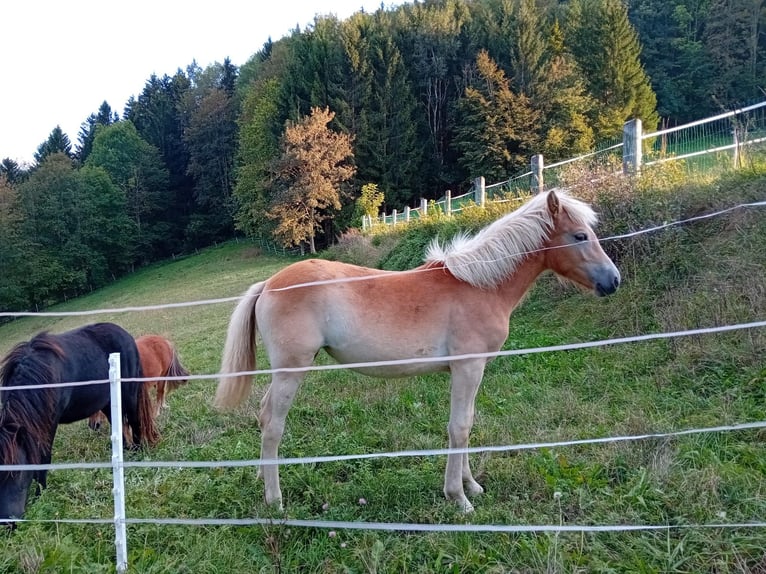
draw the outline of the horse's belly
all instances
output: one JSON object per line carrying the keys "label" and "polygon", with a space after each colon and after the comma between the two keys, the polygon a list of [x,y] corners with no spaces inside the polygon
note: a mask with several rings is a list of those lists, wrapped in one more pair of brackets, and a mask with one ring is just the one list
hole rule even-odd
{"label": "horse's belly", "polygon": [[395,378],[406,377],[443,371],[447,371],[450,367],[446,361],[439,362],[415,363],[388,365],[383,364],[367,367],[354,367],[352,370],[368,376],[380,378]]}
{"label": "horse's belly", "polygon": [[61,414],[59,419],[59,423],[66,424],[82,420],[94,414],[105,407],[109,404],[109,393],[106,385],[89,385],[80,387],[73,387],[65,403],[61,405]]}
{"label": "horse's belly", "polygon": [[404,377],[449,370],[449,362],[441,358],[447,354],[444,350],[435,346],[429,347],[419,347],[414,346],[400,349],[390,348],[384,353],[379,348],[376,353],[371,346],[347,345],[343,348],[326,347],[328,354],[341,364],[359,365],[364,364],[365,366],[355,366],[349,367],[355,371],[370,376],[384,378],[391,378]]}

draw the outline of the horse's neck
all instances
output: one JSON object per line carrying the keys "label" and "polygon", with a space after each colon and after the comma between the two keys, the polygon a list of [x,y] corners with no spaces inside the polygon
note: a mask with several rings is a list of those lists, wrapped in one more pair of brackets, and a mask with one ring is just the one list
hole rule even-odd
{"label": "horse's neck", "polygon": [[511,305],[511,311],[521,301],[534,284],[544,269],[543,256],[539,253],[531,255],[524,259],[506,279],[498,285],[497,289],[498,293],[505,301]]}

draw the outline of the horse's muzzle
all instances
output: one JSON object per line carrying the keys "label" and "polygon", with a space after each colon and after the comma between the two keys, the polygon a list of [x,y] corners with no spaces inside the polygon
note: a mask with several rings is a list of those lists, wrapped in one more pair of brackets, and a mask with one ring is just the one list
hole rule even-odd
{"label": "horse's muzzle", "polygon": [[611,274],[611,276],[600,281],[597,281],[595,287],[596,294],[603,297],[614,293],[618,289],[621,280],[618,272],[614,274]]}

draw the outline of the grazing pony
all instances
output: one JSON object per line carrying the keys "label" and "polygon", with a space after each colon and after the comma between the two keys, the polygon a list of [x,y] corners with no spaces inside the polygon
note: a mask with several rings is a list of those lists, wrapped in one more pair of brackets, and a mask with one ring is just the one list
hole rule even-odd
{"label": "grazing pony", "polygon": [[[104,380],[109,378],[109,354],[120,352],[121,376],[125,378],[140,378],[142,373],[135,341],[127,331],[113,323],[96,323],[60,334],[40,333],[29,341],[17,344],[3,360],[0,375],[0,465],[50,464],[51,452],[58,425],[81,420],[100,410],[108,410],[110,403],[110,386],[106,382],[87,385],[6,390],[2,388]],[[151,400],[143,383],[123,381],[121,387],[122,406],[127,423],[131,425],[133,444],[154,444],[159,437],[153,421]],[[0,471],[0,520],[23,516],[30,484],[34,478],[40,489],[46,485],[47,470]]]}
{"label": "grazing pony", "polygon": [[[497,220],[472,237],[461,234],[444,247],[434,240],[427,251],[425,264],[410,271],[385,271],[317,259],[293,263],[266,280],[252,285],[233,311],[227,332],[215,402],[219,408],[233,407],[248,397],[253,376],[232,374],[255,369],[255,335],[259,331],[273,370],[271,383],[261,401],[259,421],[262,432],[261,460],[276,460],[287,412],[306,373],[296,369],[309,367],[321,348],[342,364],[431,358],[435,361],[355,366],[353,370],[375,377],[401,377],[446,370],[451,376],[451,403],[448,427],[449,448],[466,448],[474,418],[475,398],[489,357],[458,356],[498,352],[508,337],[510,315],[542,272],[549,270],[602,297],[617,291],[621,274],[600,246],[592,229],[597,219],[591,207],[561,191],[552,191],[537,195],[515,211]],[[474,509],[467,497],[484,491],[473,478],[467,453],[448,454],[444,484],[444,495],[467,513]],[[266,502],[282,507],[282,499],[277,464],[262,465]]]}
{"label": "grazing pony", "polygon": [[[147,388],[155,388],[156,398],[154,413],[155,417],[159,416],[161,409],[167,408],[166,394],[189,382],[184,379],[166,380],[161,377],[187,377],[190,373],[181,363],[178,354],[172,342],[164,337],[157,335],[145,335],[135,338],[144,378],[157,378],[153,380],[144,382]],[[107,418],[103,412],[98,412],[89,418],[88,424],[91,429],[98,430]]]}

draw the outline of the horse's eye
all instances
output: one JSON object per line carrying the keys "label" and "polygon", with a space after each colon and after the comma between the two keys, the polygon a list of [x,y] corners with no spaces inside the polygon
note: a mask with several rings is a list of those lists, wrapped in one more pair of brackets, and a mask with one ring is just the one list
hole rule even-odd
{"label": "horse's eye", "polygon": [[574,234],[574,239],[579,242],[586,241],[587,241],[588,238],[586,233],[582,232],[579,232]]}

